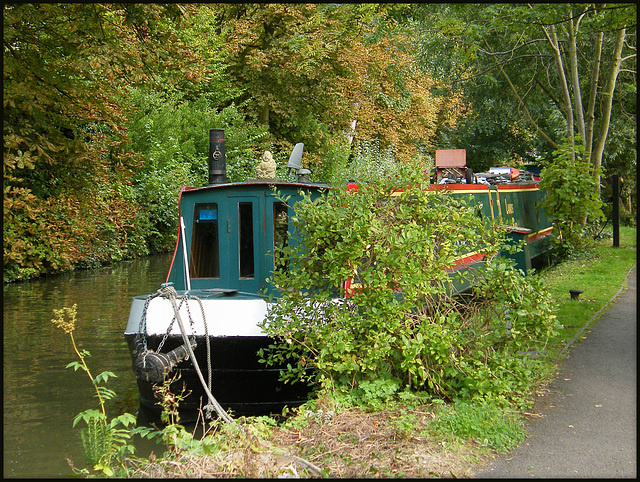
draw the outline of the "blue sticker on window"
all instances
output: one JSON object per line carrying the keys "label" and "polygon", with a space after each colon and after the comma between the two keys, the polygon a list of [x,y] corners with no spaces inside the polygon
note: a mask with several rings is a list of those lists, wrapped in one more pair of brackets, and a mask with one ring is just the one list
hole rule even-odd
{"label": "blue sticker on window", "polygon": [[217,220],[217,209],[201,209],[199,212],[199,220],[202,221],[212,221]]}

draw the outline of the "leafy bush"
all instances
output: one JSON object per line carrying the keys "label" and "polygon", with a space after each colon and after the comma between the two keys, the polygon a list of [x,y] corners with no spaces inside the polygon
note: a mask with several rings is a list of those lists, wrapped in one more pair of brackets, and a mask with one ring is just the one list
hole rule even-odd
{"label": "leafy bush", "polygon": [[582,160],[584,149],[580,136],[576,136],[573,142],[566,138],[553,155],[554,159],[546,164],[541,172],[541,180],[540,187],[547,190],[547,196],[542,205],[553,222],[556,236],[556,251],[559,258],[569,257],[574,252],[589,248],[592,244],[590,224],[603,220],[602,203],[598,194],[598,186],[600,169],[595,171],[591,164]]}
{"label": "leafy bush", "polygon": [[139,153],[144,163],[143,167],[135,174],[134,183],[137,204],[141,207],[140,221],[146,228],[148,248],[151,253],[166,251],[173,247],[178,227],[178,195],[182,186],[202,186],[208,183],[209,130],[213,128],[225,128],[225,139],[227,170],[227,180],[231,182],[242,181],[254,176],[256,166],[264,149],[268,148],[266,128],[248,125],[239,107],[233,104],[219,110],[218,105],[219,100],[214,93],[206,93],[189,102],[184,101],[183,94],[175,92],[154,92],[138,90],[132,96],[132,100],[138,108],[138,113],[129,126],[131,134],[133,151]]}
{"label": "leafy bush", "polygon": [[328,181],[333,184],[339,183],[346,179],[357,182],[376,182],[380,180],[402,177],[407,169],[411,169],[411,165],[419,166],[425,172],[429,172],[433,164],[433,160],[427,157],[417,156],[410,161],[400,162],[396,159],[394,148],[380,149],[380,141],[370,141],[360,140],[355,142],[348,152],[342,146],[342,152],[335,150],[330,165],[331,171],[328,177]]}
{"label": "leafy bush", "polygon": [[4,282],[58,272],[78,267],[93,267],[127,258],[148,254],[143,234],[144,226],[139,218],[132,188],[126,181],[114,175],[105,180],[100,180],[81,191],[63,187],[58,194],[44,200],[40,199],[27,189],[5,188],[4,219]]}
{"label": "leafy bush", "polygon": [[[294,238],[281,254],[289,257],[291,270],[274,272],[273,280],[282,290],[263,327],[277,341],[261,353],[268,364],[287,362],[290,368],[281,375],[287,382],[312,377],[312,382],[330,384],[347,392],[358,393],[369,405],[376,396],[382,401],[394,392],[408,388],[428,390],[432,394],[451,399],[455,397],[513,399],[515,387],[523,389],[537,378],[524,351],[541,350],[556,323],[543,287],[514,268],[512,262],[492,256],[507,247],[502,233],[477,215],[476,209],[463,199],[444,191],[427,190],[420,183],[422,171],[404,172],[401,183],[381,179],[378,183],[360,184],[357,191],[339,187],[312,202],[309,197],[295,205]],[[447,272],[462,255],[474,252],[485,254],[485,265],[451,274]],[[476,288],[462,296],[458,291],[472,283]],[[344,297],[346,280],[351,281],[351,296]],[[511,358],[520,360],[520,365],[511,364]],[[507,367],[516,373],[504,375]],[[309,375],[309,367],[316,369]]]}

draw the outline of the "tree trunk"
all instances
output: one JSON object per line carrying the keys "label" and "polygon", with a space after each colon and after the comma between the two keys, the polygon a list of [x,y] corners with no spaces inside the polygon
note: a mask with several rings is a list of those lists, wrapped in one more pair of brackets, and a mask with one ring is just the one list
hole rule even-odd
{"label": "tree trunk", "polygon": [[573,111],[570,92],[568,86],[558,40],[553,24],[550,28],[550,36],[545,27],[542,28],[551,46],[559,77],[564,104],[565,118],[567,125],[567,137],[571,143],[574,136],[574,124]]}
{"label": "tree trunk", "polygon": [[584,14],[579,17],[578,21],[574,28],[573,16],[570,17],[568,30],[569,36],[569,46],[571,75],[571,80],[574,96],[574,100],[577,128],[583,140],[585,139],[585,123],[584,119],[578,70],[578,65],[576,39],[580,21]]}
{"label": "tree trunk", "polygon": [[[622,60],[621,55],[626,33],[626,29],[620,29],[617,33],[616,42],[613,55],[613,62],[608,76],[606,85],[602,95],[603,99],[602,120],[599,131],[592,158],[592,164],[594,168],[594,176],[597,176],[596,171],[602,164],[602,160],[605,143],[608,135],[612,107],[613,95],[618,75],[620,71]],[[598,182],[598,194],[600,194],[600,186]]]}
{"label": "tree trunk", "polygon": [[595,116],[594,115],[601,61],[604,32],[601,31],[596,33],[595,44],[595,56],[592,69],[591,82],[591,87],[589,97],[589,101],[586,114],[586,120],[584,144],[585,148],[585,161],[592,162],[594,123]]}

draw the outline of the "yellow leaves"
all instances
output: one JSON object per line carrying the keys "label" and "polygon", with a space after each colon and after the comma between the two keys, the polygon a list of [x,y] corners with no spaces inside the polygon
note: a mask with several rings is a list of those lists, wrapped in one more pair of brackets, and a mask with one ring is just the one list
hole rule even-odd
{"label": "yellow leaves", "polygon": [[51,321],[55,326],[63,330],[67,335],[75,330],[75,324],[77,312],[77,304],[74,304],[71,308],[67,307],[64,307],[60,309],[54,309],[53,311],[55,316]]}
{"label": "yellow leaves", "polygon": [[341,50],[341,61],[347,65],[347,71],[351,73],[344,81],[342,94],[351,106],[353,117],[358,121],[356,137],[366,140],[380,139],[385,145],[393,145],[400,160],[408,161],[417,151],[415,142],[428,143],[435,135],[440,116],[446,117],[449,123],[456,121],[462,109],[456,99],[447,99],[433,96],[430,91],[436,83],[431,77],[418,69],[410,53],[403,51],[397,47],[401,40],[385,37],[374,43],[364,45],[360,42],[354,41],[350,48]]}
{"label": "yellow leaves", "polygon": [[[13,154],[7,142],[5,144],[5,155],[4,159],[5,179],[10,178],[9,171],[16,169],[34,169],[35,165],[35,161],[30,150],[24,152],[18,148]],[[18,138],[19,140],[13,144],[20,144],[22,140]]]}

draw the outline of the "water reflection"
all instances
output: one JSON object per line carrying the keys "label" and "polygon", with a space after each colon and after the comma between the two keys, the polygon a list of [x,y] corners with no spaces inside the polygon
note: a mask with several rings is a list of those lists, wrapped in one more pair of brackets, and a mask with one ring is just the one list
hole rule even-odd
{"label": "water reflection", "polygon": [[106,385],[117,393],[117,398],[109,403],[110,414],[114,416],[126,411],[136,413],[138,406],[136,385],[123,335],[132,298],[137,295],[155,292],[165,280],[171,258],[169,254],[120,263],[110,267],[89,271],[79,271],[42,279],[5,285],[3,292],[3,325],[4,477],[18,478],[63,477],[72,475],[66,458],[84,468],[83,452],[77,429],[72,429],[72,420],[80,411],[98,407],[90,381],[84,372],[64,368],[67,364],[76,360],[68,336],[50,323],[54,309],[78,304],[75,336],[78,346],[92,353],[88,363],[94,376],[105,370],[113,371],[118,377]]}

